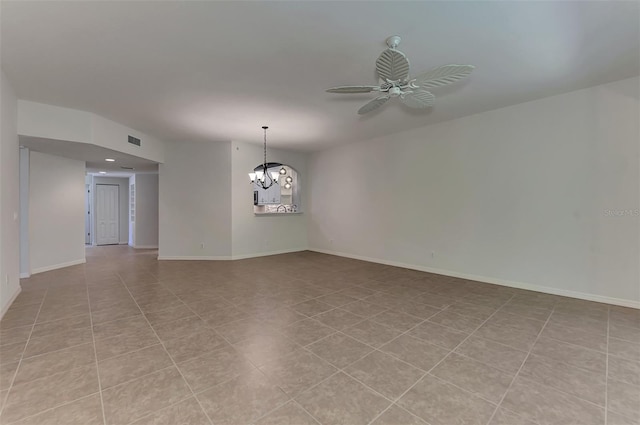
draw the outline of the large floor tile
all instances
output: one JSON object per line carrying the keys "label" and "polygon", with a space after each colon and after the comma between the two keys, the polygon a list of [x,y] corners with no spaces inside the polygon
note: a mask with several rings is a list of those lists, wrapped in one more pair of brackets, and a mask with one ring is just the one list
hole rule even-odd
{"label": "large floor tile", "polygon": [[18,327],[0,330],[0,345],[3,345],[19,343],[25,343],[28,339],[30,335],[32,330],[32,326],[22,326]]}
{"label": "large floor tile", "polygon": [[513,378],[514,374],[510,374],[466,357],[452,353],[429,373],[433,375],[494,403],[498,404],[506,392]]}
{"label": "large floor tile", "polygon": [[333,365],[339,368],[343,368],[363,357],[372,351],[373,348],[344,334],[339,333],[335,333],[308,346],[307,349],[311,351]]}
{"label": "large floor tile", "polygon": [[492,323],[486,323],[479,328],[473,335],[476,336],[506,345],[522,351],[529,351],[535,342],[538,336],[537,332],[527,332],[513,327]]}
{"label": "large floor tile", "polygon": [[537,424],[510,411],[503,408],[499,408],[488,425],[537,425]]}
{"label": "large floor tile", "polygon": [[95,356],[93,343],[88,343],[28,358],[22,360],[20,367],[14,381],[14,385],[73,369],[81,366],[95,364]]}
{"label": "large floor tile", "polygon": [[151,325],[156,325],[160,323],[166,322],[170,322],[176,320],[185,318],[195,316],[195,313],[186,305],[180,303],[177,305],[160,311],[146,312],[144,313],[147,319]]}
{"label": "large floor tile", "polygon": [[349,336],[373,347],[379,347],[400,335],[403,332],[396,329],[382,325],[371,320],[366,320],[343,330],[344,333]]}
{"label": "large floor tile", "polygon": [[255,422],[255,425],[318,425],[318,422],[312,417],[298,404],[294,401],[291,401],[283,406],[276,409]]}
{"label": "large floor tile", "polygon": [[371,318],[371,321],[378,323],[397,330],[401,332],[407,331],[423,321],[421,317],[414,316],[397,310],[388,310],[379,314],[378,314]]}
{"label": "large floor tile", "polygon": [[173,405],[162,409],[135,421],[130,425],[211,425],[196,399],[192,397],[186,400],[177,403]]}
{"label": "large floor tile", "polygon": [[293,305],[291,308],[299,313],[303,314],[310,317],[323,313],[330,310],[334,309],[335,307],[331,305],[315,299],[307,301]]}
{"label": "large floor tile", "polygon": [[79,345],[89,343],[93,341],[92,333],[90,328],[83,328],[79,329],[71,329],[35,338],[30,338],[24,353],[24,357],[26,358]]}
{"label": "large floor tile", "polygon": [[608,361],[608,378],[634,385],[640,386],[640,362],[632,361],[612,356],[609,356]]}
{"label": "large floor tile", "polygon": [[640,386],[633,385],[627,383],[609,379],[607,383],[607,394],[608,408],[627,417],[640,422]]}
{"label": "large floor tile", "polygon": [[96,340],[115,337],[121,335],[134,333],[143,330],[151,330],[151,328],[143,315],[140,312],[137,316],[121,319],[117,319],[115,320],[93,325],[93,333]]}
{"label": "large floor tile", "polygon": [[624,340],[613,338],[609,338],[609,354],[614,356],[623,358],[629,360],[640,362],[640,342],[636,342]]}
{"label": "large floor tile", "polygon": [[119,356],[109,358],[98,363],[98,367],[102,389],[106,389],[121,384],[125,382],[170,366],[173,364],[169,356],[161,345],[157,344],[146,348]]}
{"label": "large floor tile", "polygon": [[526,419],[543,424],[554,425],[602,425],[604,421],[604,410],[588,402],[546,386],[518,377],[504,399],[502,406],[518,414]]}
{"label": "large floor tile", "polygon": [[468,333],[472,333],[476,329],[485,321],[485,320],[470,316],[461,315],[447,309],[429,318],[429,321],[444,326],[460,331]]}
{"label": "large floor tile", "polygon": [[527,355],[527,352],[523,351],[489,340],[477,337],[472,336],[456,348],[455,352],[474,359],[480,362],[504,371],[510,373],[514,374],[519,370]]}
{"label": "large floor tile", "polygon": [[0,364],[13,363],[19,361],[21,358],[25,349],[26,342],[20,342],[0,346]]}
{"label": "large floor tile", "polygon": [[11,363],[6,363],[0,364],[0,391],[9,389],[13,381],[14,377],[19,365],[19,360]]}
{"label": "large floor tile", "polygon": [[37,414],[43,411],[86,396],[98,392],[98,381],[96,367],[94,365],[84,366],[20,384],[12,386],[3,412],[0,421],[6,423],[14,421]]}
{"label": "large floor tile", "polygon": [[576,345],[568,344],[555,340],[544,338],[540,338],[531,351],[532,354],[547,357],[557,361],[563,362],[569,365],[587,370],[599,374],[604,374],[606,367],[606,354],[600,352],[587,349]]}
{"label": "large floor tile", "polygon": [[172,339],[179,338],[192,333],[209,329],[208,325],[203,320],[196,316],[192,316],[168,322],[157,323],[153,328],[160,339],[164,342],[168,341]]}
{"label": "large floor tile", "polygon": [[149,326],[148,328],[132,332],[119,335],[114,337],[97,340],[95,342],[96,354],[99,361],[124,354],[157,344],[160,342]]}
{"label": "large floor tile", "polygon": [[609,327],[609,337],[633,342],[640,343],[640,328],[626,326],[610,322]]}
{"label": "large floor tile", "polygon": [[234,346],[238,352],[242,354],[256,366],[260,366],[294,352],[303,348],[281,333],[274,332],[272,333],[259,336],[238,342]]}
{"label": "large floor tile", "polygon": [[89,396],[44,412],[35,416],[29,417],[15,423],[13,425],[52,425],[71,424],[94,425],[104,425],[101,401],[99,394],[94,394]]}
{"label": "large floor tile", "polygon": [[361,316],[356,315],[344,310],[339,309],[335,309],[324,313],[314,316],[315,319],[328,326],[335,329],[339,330],[343,330],[360,322],[366,319]]}
{"label": "large floor tile", "polygon": [[583,370],[552,359],[531,354],[523,366],[519,376],[555,388],[604,407],[606,390],[605,373]]}
{"label": "large floor tile", "polygon": [[253,370],[242,374],[235,378],[222,384],[218,385],[198,394],[197,397],[206,413],[215,425],[234,425],[251,423],[272,410],[285,403],[290,399],[278,386],[271,382],[259,371]]}
{"label": "large floor tile", "polygon": [[232,379],[247,371],[251,371],[255,369],[243,356],[230,347],[226,346],[222,348],[185,362],[178,364],[178,367],[188,383],[195,392],[199,392]]}
{"label": "large floor tile", "polygon": [[541,337],[550,338],[591,349],[606,352],[607,348],[607,339],[606,335],[590,332],[586,332],[571,328],[556,324],[548,324],[542,332]]}
{"label": "large floor tile", "polygon": [[305,409],[323,425],[341,425],[345,424],[356,425],[366,425],[391,404],[389,401],[369,389],[343,373],[338,373],[319,385],[300,395],[296,399]]}
{"label": "large floor tile", "polygon": [[425,372],[410,365],[387,354],[378,351],[374,351],[365,357],[352,364],[344,369],[345,372],[389,399],[394,400],[399,397],[422,377]]}
{"label": "large floor tile", "polygon": [[417,326],[408,333],[410,335],[423,340],[432,344],[438,345],[448,349],[453,349],[470,335],[468,334],[430,322],[426,322]]}
{"label": "large floor tile", "polygon": [[164,346],[175,362],[183,362],[229,344],[221,336],[211,329],[204,330],[190,333],[181,338],[172,339],[168,341],[164,342]]}
{"label": "large floor tile", "polygon": [[435,377],[428,375],[419,382],[398,401],[398,405],[433,425],[447,425],[451,424],[462,425],[484,425],[488,421],[496,407],[492,404],[484,400],[443,381]]}
{"label": "large floor tile", "polygon": [[305,346],[317,341],[336,332],[334,329],[328,327],[313,319],[307,319],[295,323],[280,330],[282,333],[300,345]]}
{"label": "large floor tile", "polygon": [[372,425],[429,425],[421,419],[405,410],[401,408],[394,404],[390,406],[387,410],[374,421],[373,420]]}
{"label": "large floor tile", "polygon": [[108,389],[103,391],[103,401],[107,425],[114,425],[127,424],[187,397],[190,392],[183,378],[175,367],[170,367]]}
{"label": "large floor tile", "polygon": [[337,369],[319,357],[306,351],[300,350],[265,364],[259,368],[267,377],[288,395],[291,397],[295,397],[305,390],[325,379],[337,371]]}
{"label": "large floor tile", "polygon": [[429,371],[449,353],[449,350],[440,347],[410,336],[405,334],[378,348],[382,351],[406,362],[425,371]]}

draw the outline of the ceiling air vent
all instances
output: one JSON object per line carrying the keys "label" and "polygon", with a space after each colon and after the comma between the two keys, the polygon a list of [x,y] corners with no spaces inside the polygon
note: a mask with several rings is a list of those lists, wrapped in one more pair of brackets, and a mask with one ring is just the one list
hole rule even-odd
{"label": "ceiling air vent", "polygon": [[129,143],[137,146],[141,146],[141,140],[138,138],[134,137],[130,135],[128,137],[128,141]]}
{"label": "ceiling air vent", "polygon": [[129,167],[121,166],[121,169],[128,170],[134,170],[134,168],[133,167]]}

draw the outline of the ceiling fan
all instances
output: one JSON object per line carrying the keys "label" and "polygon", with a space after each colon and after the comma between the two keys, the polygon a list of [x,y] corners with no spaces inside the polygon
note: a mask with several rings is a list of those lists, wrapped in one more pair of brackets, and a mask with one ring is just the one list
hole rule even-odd
{"label": "ceiling fan", "polygon": [[461,65],[451,64],[438,67],[410,79],[409,74],[409,62],[405,54],[396,49],[402,39],[398,36],[390,36],[386,41],[388,48],[376,59],[376,68],[381,84],[377,86],[344,86],[334,87],[326,90],[327,92],[347,94],[377,92],[381,93],[381,95],[363,106],[358,110],[358,114],[362,115],[377,109],[387,102],[391,97],[398,97],[407,106],[413,108],[426,108],[434,104],[435,96],[427,90],[456,82],[468,76],[475,67],[471,65]]}

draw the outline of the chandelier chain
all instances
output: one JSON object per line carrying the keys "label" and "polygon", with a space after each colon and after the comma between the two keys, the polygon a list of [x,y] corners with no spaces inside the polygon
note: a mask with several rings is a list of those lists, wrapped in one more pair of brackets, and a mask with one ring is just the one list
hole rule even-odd
{"label": "chandelier chain", "polygon": [[266,172],[267,154],[267,149],[266,142],[267,144],[266,137],[267,127],[263,127],[264,131],[264,156],[263,167],[265,172]]}

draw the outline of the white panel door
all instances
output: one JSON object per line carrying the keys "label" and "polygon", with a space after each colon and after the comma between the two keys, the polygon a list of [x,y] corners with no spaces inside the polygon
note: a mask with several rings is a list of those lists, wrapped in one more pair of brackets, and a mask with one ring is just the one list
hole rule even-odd
{"label": "white panel door", "polygon": [[100,184],[96,186],[96,208],[95,212],[96,216],[96,245],[119,244],[119,185],[104,185]]}

